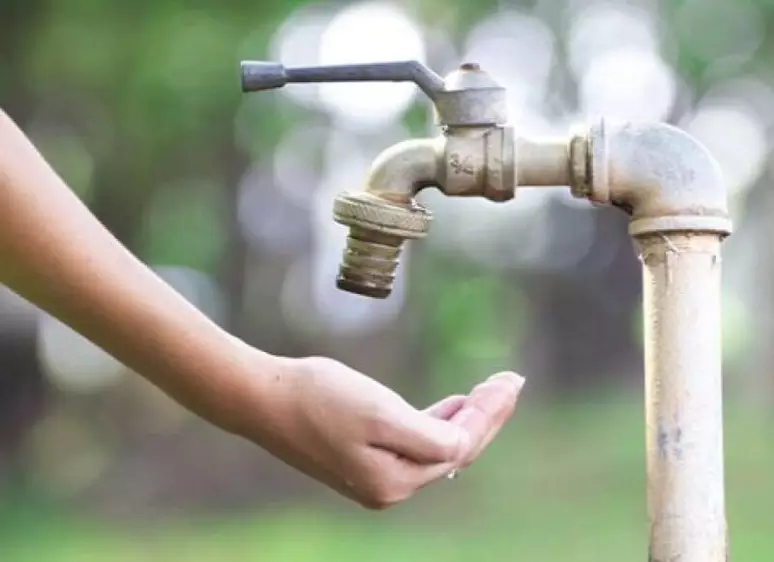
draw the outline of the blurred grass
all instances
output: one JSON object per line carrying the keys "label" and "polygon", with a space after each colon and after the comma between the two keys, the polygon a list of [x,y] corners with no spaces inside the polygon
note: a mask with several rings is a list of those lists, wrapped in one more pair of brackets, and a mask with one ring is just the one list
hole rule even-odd
{"label": "blurred grass", "polygon": [[[9,562],[240,561],[288,562],[358,560],[380,561],[407,560],[462,562],[476,557],[487,562],[501,560],[612,561],[645,559],[647,544],[647,524],[644,497],[644,439],[639,395],[600,393],[592,400],[548,407],[524,404],[507,433],[478,464],[454,483],[440,482],[409,503],[384,513],[371,513],[337,502],[338,509],[306,506],[264,508],[255,513],[126,526],[30,505],[7,507],[0,512],[0,561]],[[767,413],[730,403],[726,408],[727,492],[733,557],[738,560],[765,560],[774,556],[774,535],[769,532],[774,493],[771,469],[774,464],[774,442],[768,433],[774,419]]]}

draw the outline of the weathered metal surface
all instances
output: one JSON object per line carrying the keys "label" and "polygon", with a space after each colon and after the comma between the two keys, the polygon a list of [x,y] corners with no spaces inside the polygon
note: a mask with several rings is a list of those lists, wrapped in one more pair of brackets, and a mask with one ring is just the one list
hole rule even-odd
{"label": "weathered metal surface", "polygon": [[514,157],[518,186],[566,186],[570,184],[569,152],[570,146],[567,138],[553,138],[537,139],[518,137],[515,141]]}
{"label": "weathered metal surface", "polygon": [[636,238],[643,266],[644,298],[647,462],[647,494],[650,523],[650,562],[726,562],[728,549],[724,497],[723,431],[721,364],[721,281],[720,237],[713,233],[665,232]]}
{"label": "weathered metal surface", "polygon": [[503,202],[511,199],[514,195],[515,180],[513,138],[512,128],[495,126],[457,129],[449,129],[445,135],[445,146],[442,157],[443,161],[437,180],[437,184],[447,196],[469,196],[484,197],[492,201]]}
{"label": "weathered metal surface", "polygon": [[387,298],[391,293],[404,241],[424,237],[427,233],[432,216],[428,211],[410,201],[406,203],[392,202],[366,192],[340,194],[334,202],[334,220],[350,228],[336,283],[339,289],[374,298]]}
{"label": "weathered metal surface", "polygon": [[712,231],[727,235],[731,233],[731,223],[728,216],[726,187],[717,162],[703,145],[683,131],[665,123],[625,123],[612,126],[601,122],[589,129],[586,150],[575,150],[574,155],[576,161],[571,163],[571,169],[580,170],[585,165],[580,159],[586,157],[585,167],[590,177],[575,177],[576,192],[586,191],[590,200],[619,207],[631,215],[630,232],[634,235],[667,230]]}

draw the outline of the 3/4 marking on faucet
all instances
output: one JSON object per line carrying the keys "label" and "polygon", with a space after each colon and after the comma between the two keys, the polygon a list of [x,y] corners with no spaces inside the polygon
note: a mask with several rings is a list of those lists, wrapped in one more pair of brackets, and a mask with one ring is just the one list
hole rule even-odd
{"label": "3/4 marking on faucet", "polygon": [[475,171],[474,167],[470,161],[470,157],[466,156],[462,159],[458,153],[451,153],[449,163],[454,172],[458,174],[475,175]]}

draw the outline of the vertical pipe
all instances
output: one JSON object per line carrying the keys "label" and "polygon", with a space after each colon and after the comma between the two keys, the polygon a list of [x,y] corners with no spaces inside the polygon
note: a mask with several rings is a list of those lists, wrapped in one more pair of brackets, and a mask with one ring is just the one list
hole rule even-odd
{"label": "vertical pipe", "polygon": [[720,262],[721,237],[717,233],[664,232],[635,237],[643,265],[644,283],[647,473],[647,501],[651,528],[649,562],[725,562],[727,558],[727,535],[725,514],[722,422]]}

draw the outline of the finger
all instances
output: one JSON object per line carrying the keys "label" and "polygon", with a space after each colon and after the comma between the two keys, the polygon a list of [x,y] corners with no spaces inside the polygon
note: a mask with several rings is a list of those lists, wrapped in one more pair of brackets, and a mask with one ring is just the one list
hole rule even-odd
{"label": "finger", "polygon": [[378,490],[377,494],[388,500],[384,503],[392,504],[399,503],[412,496],[419,490],[444,477],[456,467],[458,461],[449,461],[440,463],[420,464],[403,457],[386,456],[384,451],[374,450],[374,454],[369,461],[378,463],[370,467],[371,471],[378,474],[376,485],[370,488],[371,492]]}
{"label": "finger", "polygon": [[432,465],[415,466],[414,469],[415,474],[414,477],[415,492],[431,484],[447,477],[449,473],[457,468],[457,462],[451,462]]}
{"label": "finger", "polygon": [[453,395],[445,398],[425,409],[424,412],[432,417],[447,421],[456,414],[457,414],[464,404],[468,396],[462,395]]}
{"label": "finger", "polygon": [[480,456],[487,448],[499,433],[503,426],[512,418],[517,402],[521,395],[521,390],[523,387],[523,379],[522,381],[522,385],[517,392],[516,398],[510,409],[506,414],[505,419],[499,425],[492,428],[479,446],[477,450],[471,451],[468,456],[470,462],[466,463],[465,466],[469,465],[474,460]]}
{"label": "finger", "polygon": [[[454,469],[466,466],[476,459],[494,438],[512,413],[519,393],[524,382],[523,378],[513,373],[500,373],[474,388],[457,412],[453,414],[446,426],[456,426],[464,431],[457,457],[445,460],[421,462],[408,453],[398,457],[390,456],[381,457],[380,469],[392,475],[391,480],[394,487],[394,497],[399,501],[411,496],[420,489],[446,476]],[[428,409],[437,407],[441,411],[444,400]],[[418,414],[426,414],[427,410]]]}
{"label": "finger", "polygon": [[459,461],[469,448],[465,431],[459,426],[430,415],[426,412],[419,411],[406,404],[405,406],[397,407],[381,415],[369,441],[370,445],[387,450],[409,461],[422,464]]}
{"label": "finger", "polygon": [[441,467],[449,467],[446,472],[451,470],[452,463],[430,464],[418,464],[403,457],[397,457],[385,450],[373,447],[361,454],[357,464],[361,467],[358,473],[359,483],[353,487],[360,503],[368,507],[383,508],[400,503],[414,495],[418,490],[434,480],[438,479],[444,473]]}
{"label": "finger", "polygon": [[511,417],[520,391],[524,382],[523,378],[513,373],[500,373],[490,378],[485,382],[475,387],[459,412],[450,419],[451,423],[459,426],[467,432],[469,437],[469,449],[463,453],[462,466],[466,466],[476,459],[494,438],[507,420]]}
{"label": "finger", "polygon": [[471,448],[458,468],[466,468],[469,466],[480,457],[498,435],[503,428],[505,424],[509,421],[513,414],[513,408],[505,418],[502,423],[492,428],[480,444],[475,448]]}
{"label": "finger", "polygon": [[[470,407],[466,412],[458,414],[453,421],[464,426],[471,424],[474,428],[470,448],[459,468],[467,467],[482,454],[498,434],[506,422],[512,417],[517,400],[524,383],[524,379],[512,373],[499,373],[476,387],[471,394],[471,398],[466,405]],[[513,385],[509,387],[506,383]]]}

